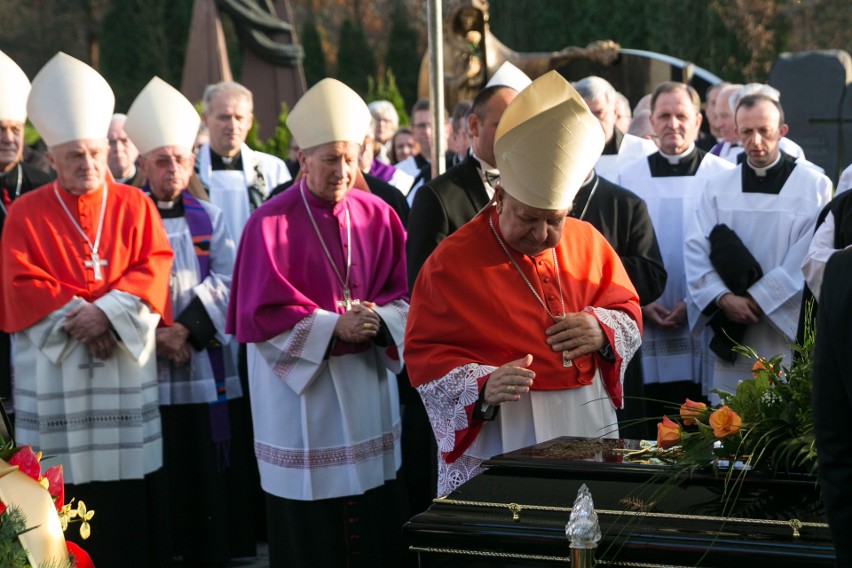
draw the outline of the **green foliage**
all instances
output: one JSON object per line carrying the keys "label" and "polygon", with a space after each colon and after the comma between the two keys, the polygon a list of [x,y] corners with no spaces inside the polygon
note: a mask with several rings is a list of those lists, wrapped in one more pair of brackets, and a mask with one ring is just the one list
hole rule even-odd
{"label": "green foliage", "polygon": [[368,79],[376,75],[376,64],[372,49],[369,45],[363,27],[347,18],[342,22],[339,39],[336,78],[350,87],[363,97],[368,93]]}
{"label": "green foliage", "polygon": [[368,93],[364,100],[368,103],[377,100],[386,100],[392,103],[398,113],[400,125],[407,125],[410,121],[407,113],[404,99],[400,93],[392,70],[388,69],[384,76],[375,81],[371,76],[368,80]]}
{"label": "green foliage", "polygon": [[116,112],[125,112],[136,96],[154,74],[176,87],[180,87],[193,0],[126,0],[121,2],[114,2],[105,19],[100,37],[101,49],[100,71],[113,88],[116,98]]}
{"label": "green foliage", "polygon": [[288,157],[289,145],[291,136],[290,132],[286,125],[286,120],[289,113],[289,109],[286,103],[281,103],[281,109],[273,135],[264,142],[260,140],[258,136],[259,124],[255,118],[246,139],[246,143],[251,149],[275,155],[285,161]]}
{"label": "green foliage", "polygon": [[422,54],[418,51],[416,31],[410,25],[411,18],[406,11],[404,2],[398,2],[391,16],[391,27],[388,40],[388,46],[385,61],[386,68],[393,71],[402,101],[403,106],[409,108],[417,98],[417,87]]}
{"label": "green foliage", "polygon": [[[26,517],[18,507],[12,507],[4,510],[0,517],[0,565],[4,568],[31,568],[26,552],[17,537],[29,530],[26,526]],[[37,568],[72,568],[71,559],[65,561],[55,560],[41,565]]]}
{"label": "green foliage", "polygon": [[[743,81],[743,68],[755,57],[737,36],[732,25],[725,26],[715,2],[684,2],[680,0],[620,0],[616,2],[600,2],[596,0],[538,0],[534,2],[518,2],[514,0],[491,0],[490,5],[490,29],[505,44],[518,51],[555,51],[570,45],[583,46],[595,40],[612,39],[626,48],[654,51],[690,61],[730,81]],[[774,33],[774,53],[759,54],[771,61],[787,44],[789,25],[780,16],[764,25]]]}
{"label": "green foliage", "polygon": [[303,66],[308,89],[322,79],[328,76],[327,69],[327,64],[322,46],[321,39],[314,19],[311,17],[305,21],[302,27],[300,39],[305,55]]}

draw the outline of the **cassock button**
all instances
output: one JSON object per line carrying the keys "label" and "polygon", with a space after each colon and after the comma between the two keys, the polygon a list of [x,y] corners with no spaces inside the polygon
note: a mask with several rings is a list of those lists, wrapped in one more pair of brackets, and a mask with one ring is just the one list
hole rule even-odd
{"label": "cassock button", "polygon": [[543,283],[547,283],[549,282],[549,278],[548,277],[544,277],[543,279],[542,277],[542,281]]}
{"label": "cassock button", "polygon": [[556,299],[554,295],[548,295],[548,300],[553,301]]}

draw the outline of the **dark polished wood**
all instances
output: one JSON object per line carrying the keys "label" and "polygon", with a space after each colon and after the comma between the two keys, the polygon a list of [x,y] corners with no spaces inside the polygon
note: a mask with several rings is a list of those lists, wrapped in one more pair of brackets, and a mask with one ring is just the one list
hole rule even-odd
{"label": "dark polished wood", "polygon": [[[727,472],[710,470],[679,479],[670,467],[628,462],[624,451],[640,447],[637,440],[593,440],[561,438],[496,457],[484,463],[488,470],[432,504],[428,510],[412,518],[403,528],[406,543],[420,558],[421,566],[569,566],[570,548],[564,532],[577,491],[584,482],[593,496],[603,537],[594,556],[606,566],[696,566],[727,568],[765,566],[834,566],[834,554],[815,476],[803,475],[768,476],[751,470],[742,480],[734,498],[722,499]],[[799,522],[797,537],[792,526]]]}

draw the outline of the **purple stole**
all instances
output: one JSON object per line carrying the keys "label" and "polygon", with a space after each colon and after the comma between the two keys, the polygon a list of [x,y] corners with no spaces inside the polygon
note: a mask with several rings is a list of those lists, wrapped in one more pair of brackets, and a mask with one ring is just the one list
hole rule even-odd
{"label": "purple stole", "polygon": [[[217,463],[220,471],[228,467],[229,463],[230,422],[228,412],[225,376],[224,354],[221,345],[217,342],[205,348],[213,371],[216,387],[217,399],[209,404],[210,415],[211,437],[217,449]],[[201,203],[185,189],[181,196],[185,217],[192,239],[195,253],[199,262],[200,276],[202,281],[209,275],[210,267],[210,251],[213,229],[209,216]]]}

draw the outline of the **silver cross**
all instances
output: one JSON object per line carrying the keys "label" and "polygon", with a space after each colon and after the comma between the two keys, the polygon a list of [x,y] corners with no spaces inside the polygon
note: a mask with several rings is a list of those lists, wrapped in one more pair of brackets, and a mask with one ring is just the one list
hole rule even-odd
{"label": "silver cross", "polygon": [[96,282],[102,280],[101,266],[107,266],[108,261],[104,259],[100,259],[97,252],[91,252],[91,260],[84,261],[84,265],[88,268],[93,268],[93,278]]}

